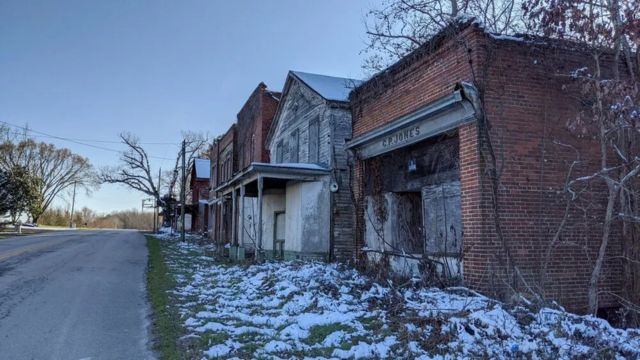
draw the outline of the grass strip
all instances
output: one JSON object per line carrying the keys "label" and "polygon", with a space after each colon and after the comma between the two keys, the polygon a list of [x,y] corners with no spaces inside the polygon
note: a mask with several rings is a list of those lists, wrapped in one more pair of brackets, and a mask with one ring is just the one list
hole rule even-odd
{"label": "grass strip", "polygon": [[153,324],[154,349],[162,359],[181,359],[177,344],[181,331],[177,314],[171,305],[170,301],[168,291],[174,287],[174,278],[170,273],[165,261],[161,248],[160,240],[150,235],[146,235],[149,257],[147,275],[147,291],[152,310]]}

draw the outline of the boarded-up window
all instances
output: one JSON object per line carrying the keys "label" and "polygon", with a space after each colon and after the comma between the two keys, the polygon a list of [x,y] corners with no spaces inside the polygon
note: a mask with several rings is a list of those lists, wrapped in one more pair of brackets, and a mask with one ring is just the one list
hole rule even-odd
{"label": "boarded-up window", "polygon": [[315,117],[314,119],[310,120],[309,125],[309,142],[308,140],[309,163],[319,163],[319,118]]}
{"label": "boarded-up window", "polygon": [[295,163],[299,162],[299,133],[298,129],[296,129],[291,133],[290,137],[289,146],[290,146],[289,151],[290,162]]}
{"label": "boarded-up window", "polygon": [[422,189],[422,194],[424,214],[424,220],[425,242],[426,253],[430,255],[455,256],[460,256],[462,249],[462,229],[460,195],[460,183],[455,181],[440,185],[429,186]]}
{"label": "boarded-up window", "polygon": [[283,145],[282,140],[278,142],[276,146],[276,152],[275,157],[276,163],[282,163],[283,161]]}
{"label": "boarded-up window", "polygon": [[421,207],[422,206],[421,195],[419,192],[409,192],[407,193],[396,193],[395,198],[397,202],[395,234],[395,247],[399,250],[411,254],[420,254],[424,252],[424,238],[422,226],[423,221]]}

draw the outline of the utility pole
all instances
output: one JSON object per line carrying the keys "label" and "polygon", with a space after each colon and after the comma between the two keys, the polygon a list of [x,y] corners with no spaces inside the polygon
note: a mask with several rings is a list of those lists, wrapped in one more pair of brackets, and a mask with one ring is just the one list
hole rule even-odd
{"label": "utility pole", "polygon": [[185,240],[185,214],[186,192],[186,161],[185,157],[186,153],[186,143],[183,138],[182,147],[182,177],[181,200],[181,222],[182,226],[181,233],[181,241],[184,242]]}
{"label": "utility pole", "polygon": [[158,232],[160,224],[159,223],[159,201],[157,200],[160,198],[161,192],[161,168],[159,168],[158,177],[158,186],[157,190],[158,194],[158,199],[157,198],[155,202],[154,225],[154,232]]}
{"label": "utility pole", "polygon": [[70,228],[73,228],[74,209],[75,205],[76,187],[77,182],[74,182],[73,193],[72,204],[71,213],[70,224]]}

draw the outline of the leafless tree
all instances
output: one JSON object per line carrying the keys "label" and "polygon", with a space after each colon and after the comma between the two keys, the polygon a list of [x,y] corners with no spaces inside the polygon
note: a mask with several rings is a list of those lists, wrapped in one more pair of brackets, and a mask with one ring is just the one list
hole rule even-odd
{"label": "leafless tree", "polygon": [[[624,1],[614,0],[535,0],[525,4],[525,10],[531,22],[532,28],[544,35],[568,39],[587,46],[593,56],[592,68],[575,69],[572,76],[583,97],[583,103],[589,105],[569,123],[571,129],[583,135],[591,136],[599,142],[600,150],[599,169],[591,175],[572,180],[573,183],[599,181],[606,187],[606,207],[599,244],[589,283],[588,294],[589,312],[597,313],[603,267],[607,256],[612,230],[616,222],[622,222],[623,252],[622,256],[625,273],[624,304],[636,309],[640,303],[640,185],[637,178],[640,168],[640,85],[638,81],[640,63],[633,53],[640,40],[640,3],[636,0]],[[636,314],[633,321],[637,324],[639,319]]]}
{"label": "leafless tree", "polygon": [[379,8],[370,10],[367,14],[365,20],[366,33],[368,37],[363,52],[368,55],[364,65],[365,69],[376,72],[384,69],[389,65],[415,49],[448,25],[456,18],[467,17],[473,17],[483,24],[487,31],[499,33],[512,33],[523,29],[521,5],[523,0],[388,0]]}
{"label": "leafless tree", "polygon": [[106,167],[101,170],[99,176],[100,181],[104,183],[117,184],[121,184],[154,198],[156,202],[162,206],[163,203],[160,189],[157,183],[157,179],[151,168],[149,160],[149,156],[137,137],[128,133],[124,133],[119,135],[123,143],[127,146],[127,150],[121,153],[120,158],[121,165],[114,167]]}
{"label": "leafless tree", "polygon": [[[210,143],[209,135],[197,132],[183,132],[182,136],[185,143],[185,161],[187,165],[192,164],[195,158],[209,158],[208,147]],[[169,184],[169,194],[173,194],[179,179],[182,155],[180,151],[176,157],[174,168],[174,170],[168,174],[170,179]]]}
{"label": "leafless tree", "polygon": [[74,184],[88,191],[98,186],[93,168],[87,159],[73,153],[69,150],[64,148],[57,148],[52,144],[27,139],[16,143],[7,140],[0,144],[0,168],[6,170],[17,167],[25,168],[31,175],[40,179],[39,186],[39,203],[29,210],[33,221],[37,222],[41,214],[48,209],[53,201],[63,190],[71,188]]}
{"label": "leafless tree", "polygon": [[[156,172],[151,170],[150,157],[136,136],[124,132],[119,136],[127,148],[120,156],[120,165],[115,167],[106,167],[100,170],[99,180],[104,183],[121,184],[154,198],[157,203],[165,210],[165,217],[172,217],[171,207],[174,190],[179,180],[182,152],[177,153],[174,171],[165,171],[162,177],[169,180],[160,180],[167,185],[167,194],[163,194],[163,190],[158,186]],[[202,155],[208,143],[208,137],[202,134],[186,131],[183,135],[186,145],[186,157],[188,165],[195,158]]]}

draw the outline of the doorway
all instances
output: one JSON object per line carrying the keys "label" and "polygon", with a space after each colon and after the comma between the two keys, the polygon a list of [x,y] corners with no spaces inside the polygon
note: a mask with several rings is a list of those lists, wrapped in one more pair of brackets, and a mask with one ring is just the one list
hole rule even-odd
{"label": "doorway", "polygon": [[274,233],[273,240],[274,238],[273,250],[273,254],[274,258],[279,259],[284,259],[284,247],[286,235],[285,229],[286,227],[286,213],[283,211],[274,212]]}

